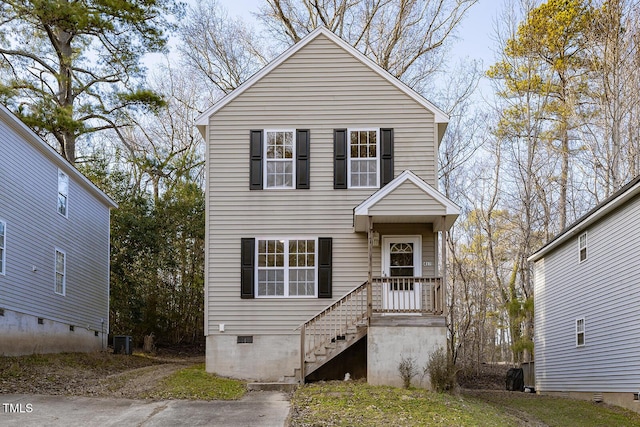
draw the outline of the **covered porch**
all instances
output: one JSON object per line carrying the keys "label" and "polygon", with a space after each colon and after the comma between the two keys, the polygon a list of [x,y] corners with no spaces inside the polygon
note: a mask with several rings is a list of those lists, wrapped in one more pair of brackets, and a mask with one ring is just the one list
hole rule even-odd
{"label": "covered porch", "polygon": [[[410,171],[405,171],[386,186],[373,194],[354,209],[354,232],[367,233],[368,259],[368,294],[372,300],[368,302],[367,318],[377,315],[404,314],[445,315],[446,253],[446,233],[453,224],[460,212],[459,208],[435,189]],[[432,232],[438,236],[434,241],[433,255],[423,254],[422,235],[414,229],[426,224],[431,225]],[[374,248],[379,248],[381,255],[381,274],[374,270]]]}
{"label": "covered porch", "polygon": [[446,234],[459,214],[459,208],[436,190],[410,171],[405,171],[385,186],[374,193],[355,208],[353,216],[354,232],[366,234],[367,243],[368,275],[364,281],[301,326],[301,358],[300,379],[303,383],[306,376],[369,334],[367,373],[369,382],[376,384],[392,383],[392,377],[397,375],[398,351],[405,351],[407,357],[415,351],[401,345],[397,341],[401,336],[412,337],[404,339],[406,345],[410,340],[421,345],[434,340],[429,346],[440,345],[445,336]]}

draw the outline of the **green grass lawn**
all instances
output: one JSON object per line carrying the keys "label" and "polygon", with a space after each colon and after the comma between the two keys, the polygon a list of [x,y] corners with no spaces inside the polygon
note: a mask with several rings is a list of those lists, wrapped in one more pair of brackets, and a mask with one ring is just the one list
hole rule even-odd
{"label": "green grass lawn", "polygon": [[557,426],[600,427],[610,426],[614,427],[635,426],[640,426],[640,414],[618,407],[595,402],[547,396],[534,395],[516,392],[508,393],[492,393],[480,392],[473,394],[474,398],[467,394],[471,398],[480,399],[498,408],[522,411],[532,415],[550,427]]}
{"label": "green grass lawn", "polygon": [[434,393],[419,389],[408,390],[383,386],[370,386],[363,382],[352,382],[333,382],[309,384],[296,390],[292,399],[292,425],[297,426],[467,426],[510,426],[519,425],[516,417],[502,412],[490,404],[453,395]]}
{"label": "green grass lawn", "polygon": [[403,389],[379,386],[370,386],[362,382],[329,382],[304,385],[293,394],[291,425],[296,426],[503,426],[541,425],[590,427],[595,426],[640,426],[640,415],[618,408],[589,402],[519,393],[457,394],[441,394],[419,389]]}
{"label": "green grass lawn", "polygon": [[146,397],[164,399],[170,398],[177,399],[212,400],[235,400],[240,398],[246,393],[246,387],[243,382],[236,380],[218,377],[205,371],[205,364],[198,364],[180,370],[161,381],[157,388]]}

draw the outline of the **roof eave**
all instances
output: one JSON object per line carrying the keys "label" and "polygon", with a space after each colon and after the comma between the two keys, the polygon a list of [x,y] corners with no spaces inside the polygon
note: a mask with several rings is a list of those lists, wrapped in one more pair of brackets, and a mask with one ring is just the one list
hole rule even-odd
{"label": "roof eave", "polygon": [[528,262],[537,262],[556,248],[583,231],[597,221],[605,217],[632,198],[640,194],[640,176],[635,178],[618,192],[608,199],[603,202],[564,230],[549,242],[527,258]]}
{"label": "roof eave", "polygon": [[9,123],[13,123],[15,129],[28,141],[37,149],[66,172],[79,179],[84,186],[98,198],[102,200],[105,205],[109,208],[117,208],[118,204],[109,196],[100,189],[65,159],[30,128],[9,110],[4,105],[0,104],[0,116],[7,120]]}

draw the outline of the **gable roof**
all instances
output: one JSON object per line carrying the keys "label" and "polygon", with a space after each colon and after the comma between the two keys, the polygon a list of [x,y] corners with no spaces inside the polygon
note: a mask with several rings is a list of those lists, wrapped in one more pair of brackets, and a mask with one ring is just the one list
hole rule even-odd
{"label": "gable roof", "polygon": [[0,120],[6,123],[10,126],[28,142],[53,163],[70,176],[74,177],[80,184],[98,199],[110,208],[118,208],[117,203],[106,194],[65,159],[39,136],[16,116],[5,106],[0,103]]}
{"label": "gable roof", "polygon": [[[390,215],[380,215],[377,222],[394,222],[393,218],[402,218],[403,222],[433,222],[436,230],[448,230],[453,224],[460,213],[460,208],[437,190],[409,170],[405,170],[385,186],[373,194],[354,209],[354,227],[356,231],[367,231],[367,217],[371,215],[376,219],[374,208],[386,198],[391,197],[397,190],[410,183],[419,189],[424,200],[430,201],[435,206],[430,210],[425,210],[422,201],[413,199],[412,204],[416,209],[408,210],[401,207],[396,208],[398,212]],[[442,216],[446,217],[443,225]]]}
{"label": "gable roof", "polygon": [[570,225],[563,230],[550,241],[535,252],[528,258],[528,262],[536,262],[563,243],[581,233],[588,227],[599,220],[607,216],[633,198],[640,194],[640,175],[633,179],[608,198],[596,206],[586,214]]}
{"label": "gable roof", "polygon": [[[216,103],[206,110],[195,119],[195,123],[204,136],[203,127],[208,126],[208,118],[240,95],[254,84],[312,41],[321,35],[325,36],[373,71],[403,92],[425,108],[434,114],[436,123],[446,125],[449,119],[448,115],[415,91],[385,70],[348,43],[325,27],[323,26],[317,28],[308,34],[297,43],[293,45],[262,69]],[[440,131],[443,133],[444,129]]]}

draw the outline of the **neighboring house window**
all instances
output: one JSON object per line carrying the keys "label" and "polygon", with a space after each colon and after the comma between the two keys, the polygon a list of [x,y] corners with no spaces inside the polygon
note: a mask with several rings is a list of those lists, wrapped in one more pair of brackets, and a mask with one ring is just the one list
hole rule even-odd
{"label": "neighboring house window", "polygon": [[69,182],[68,177],[65,173],[58,169],[58,196],[57,209],[60,214],[67,217],[68,201],[68,192]]}
{"label": "neighboring house window", "polygon": [[585,320],[586,319],[582,318],[576,320],[576,346],[584,346],[585,344]]}
{"label": "neighboring house window", "polygon": [[55,286],[54,291],[58,294],[65,295],[66,289],[66,253],[56,248],[55,253]]}
{"label": "neighboring house window", "polygon": [[580,235],[578,239],[579,247],[579,262],[584,262],[587,258],[587,233],[585,232]]}
{"label": "neighboring house window", "polygon": [[315,297],[316,293],[316,239],[257,239],[257,297]]}
{"label": "neighboring house window", "polygon": [[348,164],[349,170],[349,188],[360,187],[375,188],[379,187],[378,172],[379,159],[378,154],[378,130],[349,130],[349,148],[348,152],[349,158]]}
{"label": "neighboring house window", "polygon": [[281,131],[277,130],[267,130],[265,133],[265,145],[266,155],[265,170],[264,174],[265,178],[265,188],[295,188],[295,147],[295,132],[292,130]]}
{"label": "neighboring house window", "polygon": [[6,222],[0,220],[0,274],[5,275],[6,255]]}

